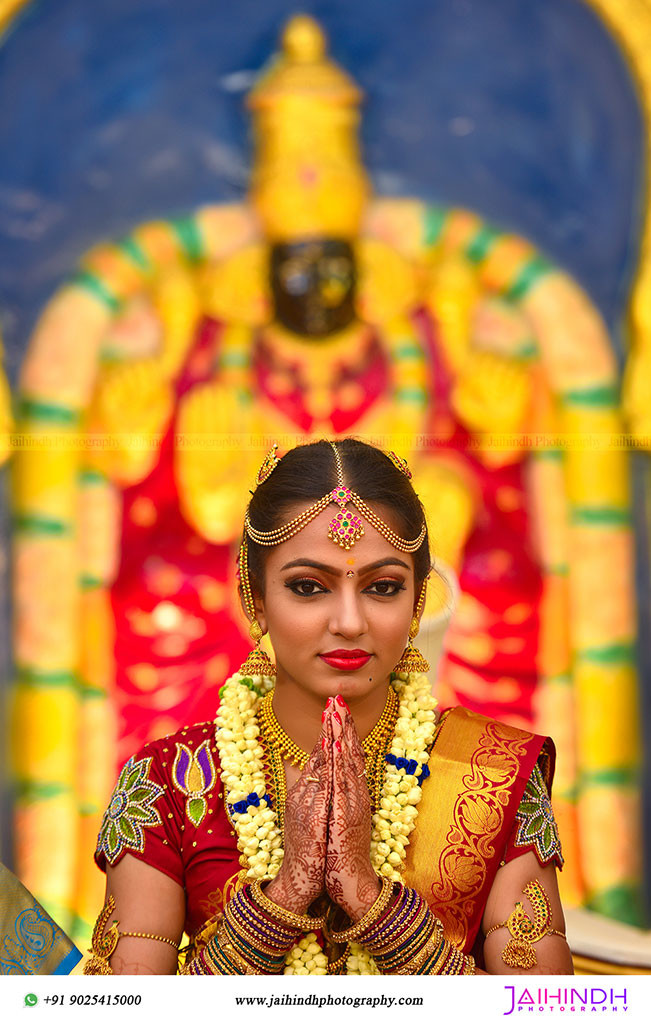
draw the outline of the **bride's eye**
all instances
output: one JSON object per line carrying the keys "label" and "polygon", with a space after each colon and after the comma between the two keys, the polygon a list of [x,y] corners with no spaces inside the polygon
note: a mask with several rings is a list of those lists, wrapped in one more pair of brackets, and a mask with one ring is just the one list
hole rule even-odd
{"label": "bride's eye", "polygon": [[326,588],[316,580],[305,578],[301,579],[288,581],[285,584],[293,593],[299,596],[308,597],[312,596],[318,593],[326,593]]}
{"label": "bride's eye", "polygon": [[405,589],[404,584],[398,580],[376,580],[366,588],[366,592],[378,596],[394,596],[400,591]]}

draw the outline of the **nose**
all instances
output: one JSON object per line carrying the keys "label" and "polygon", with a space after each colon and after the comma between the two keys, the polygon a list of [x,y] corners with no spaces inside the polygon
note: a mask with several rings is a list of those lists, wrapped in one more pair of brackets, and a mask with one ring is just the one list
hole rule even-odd
{"label": "nose", "polygon": [[332,613],[329,626],[331,634],[349,639],[354,639],[366,633],[368,626],[363,601],[363,597],[353,585],[342,587]]}

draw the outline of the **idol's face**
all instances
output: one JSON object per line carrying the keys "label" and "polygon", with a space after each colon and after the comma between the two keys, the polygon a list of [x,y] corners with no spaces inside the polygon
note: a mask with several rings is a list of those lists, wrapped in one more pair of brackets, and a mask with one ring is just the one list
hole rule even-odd
{"label": "idol's face", "polygon": [[[320,702],[339,693],[351,702],[368,696],[375,687],[386,689],[390,674],[404,650],[415,605],[413,556],[398,551],[368,523],[364,523],[365,535],[347,552],[326,536],[335,510],[330,506],[298,533],[269,551],[265,564],[264,595],[256,598],[258,622],[270,635],[277,667],[277,686],[291,686],[318,696]],[[395,529],[385,508],[376,507],[377,514]],[[297,505],[290,518],[304,509]]]}
{"label": "idol's face", "polygon": [[270,261],[270,279],[276,319],[291,332],[313,338],[326,337],[348,326],[355,318],[355,267],[353,251],[349,243],[341,240],[316,239],[308,241],[272,245]]}

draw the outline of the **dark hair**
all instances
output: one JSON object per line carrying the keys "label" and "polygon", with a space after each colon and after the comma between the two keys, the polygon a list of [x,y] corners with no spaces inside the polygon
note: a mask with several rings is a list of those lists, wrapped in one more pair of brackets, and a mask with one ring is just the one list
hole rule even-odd
{"label": "dark hair", "polygon": [[[256,488],[249,503],[249,515],[252,527],[263,532],[269,532],[283,525],[290,517],[290,509],[297,505],[309,506],[321,498],[337,485],[337,471],[334,451],[329,441],[321,440],[293,448],[284,455],[267,480]],[[345,484],[371,506],[381,505],[391,513],[394,529],[404,540],[417,537],[425,521],[424,509],[408,478],[382,450],[358,439],[346,438],[336,442],[342,464]],[[264,589],[264,560],[269,548],[259,545],[247,536],[249,575],[253,588],[262,593]],[[413,552],[416,594],[432,568],[427,530],[418,551]]]}

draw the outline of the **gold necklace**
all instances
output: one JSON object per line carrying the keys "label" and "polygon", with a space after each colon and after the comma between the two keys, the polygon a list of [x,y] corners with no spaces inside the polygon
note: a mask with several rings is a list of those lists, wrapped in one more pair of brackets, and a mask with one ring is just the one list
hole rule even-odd
{"label": "gold necklace", "polygon": [[[258,712],[259,724],[262,731],[280,752],[284,759],[297,766],[302,772],[311,755],[298,746],[285,732],[276,717],[273,708],[274,691],[270,690],[261,701]],[[387,734],[392,734],[395,727],[399,706],[399,698],[393,687],[389,685],[386,702],[380,717],[368,736],[362,742],[362,747],[367,757],[374,752],[378,745]]]}
{"label": "gold necklace", "polygon": [[[283,760],[287,760],[303,771],[311,755],[291,740],[278,721],[273,710],[273,691],[270,691],[261,701],[258,711],[258,720],[260,732],[269,757],[269,776],[275,791],[275,803],[280,829],[284,828],[284,809],[287,791]],[[399,707],[399,697],[390,684],[385,705],[380,717],[370,733],[361,743],[366,759],[366,777],[374,811],[379,805],[385,770],[385,756],[395,730]]]}

